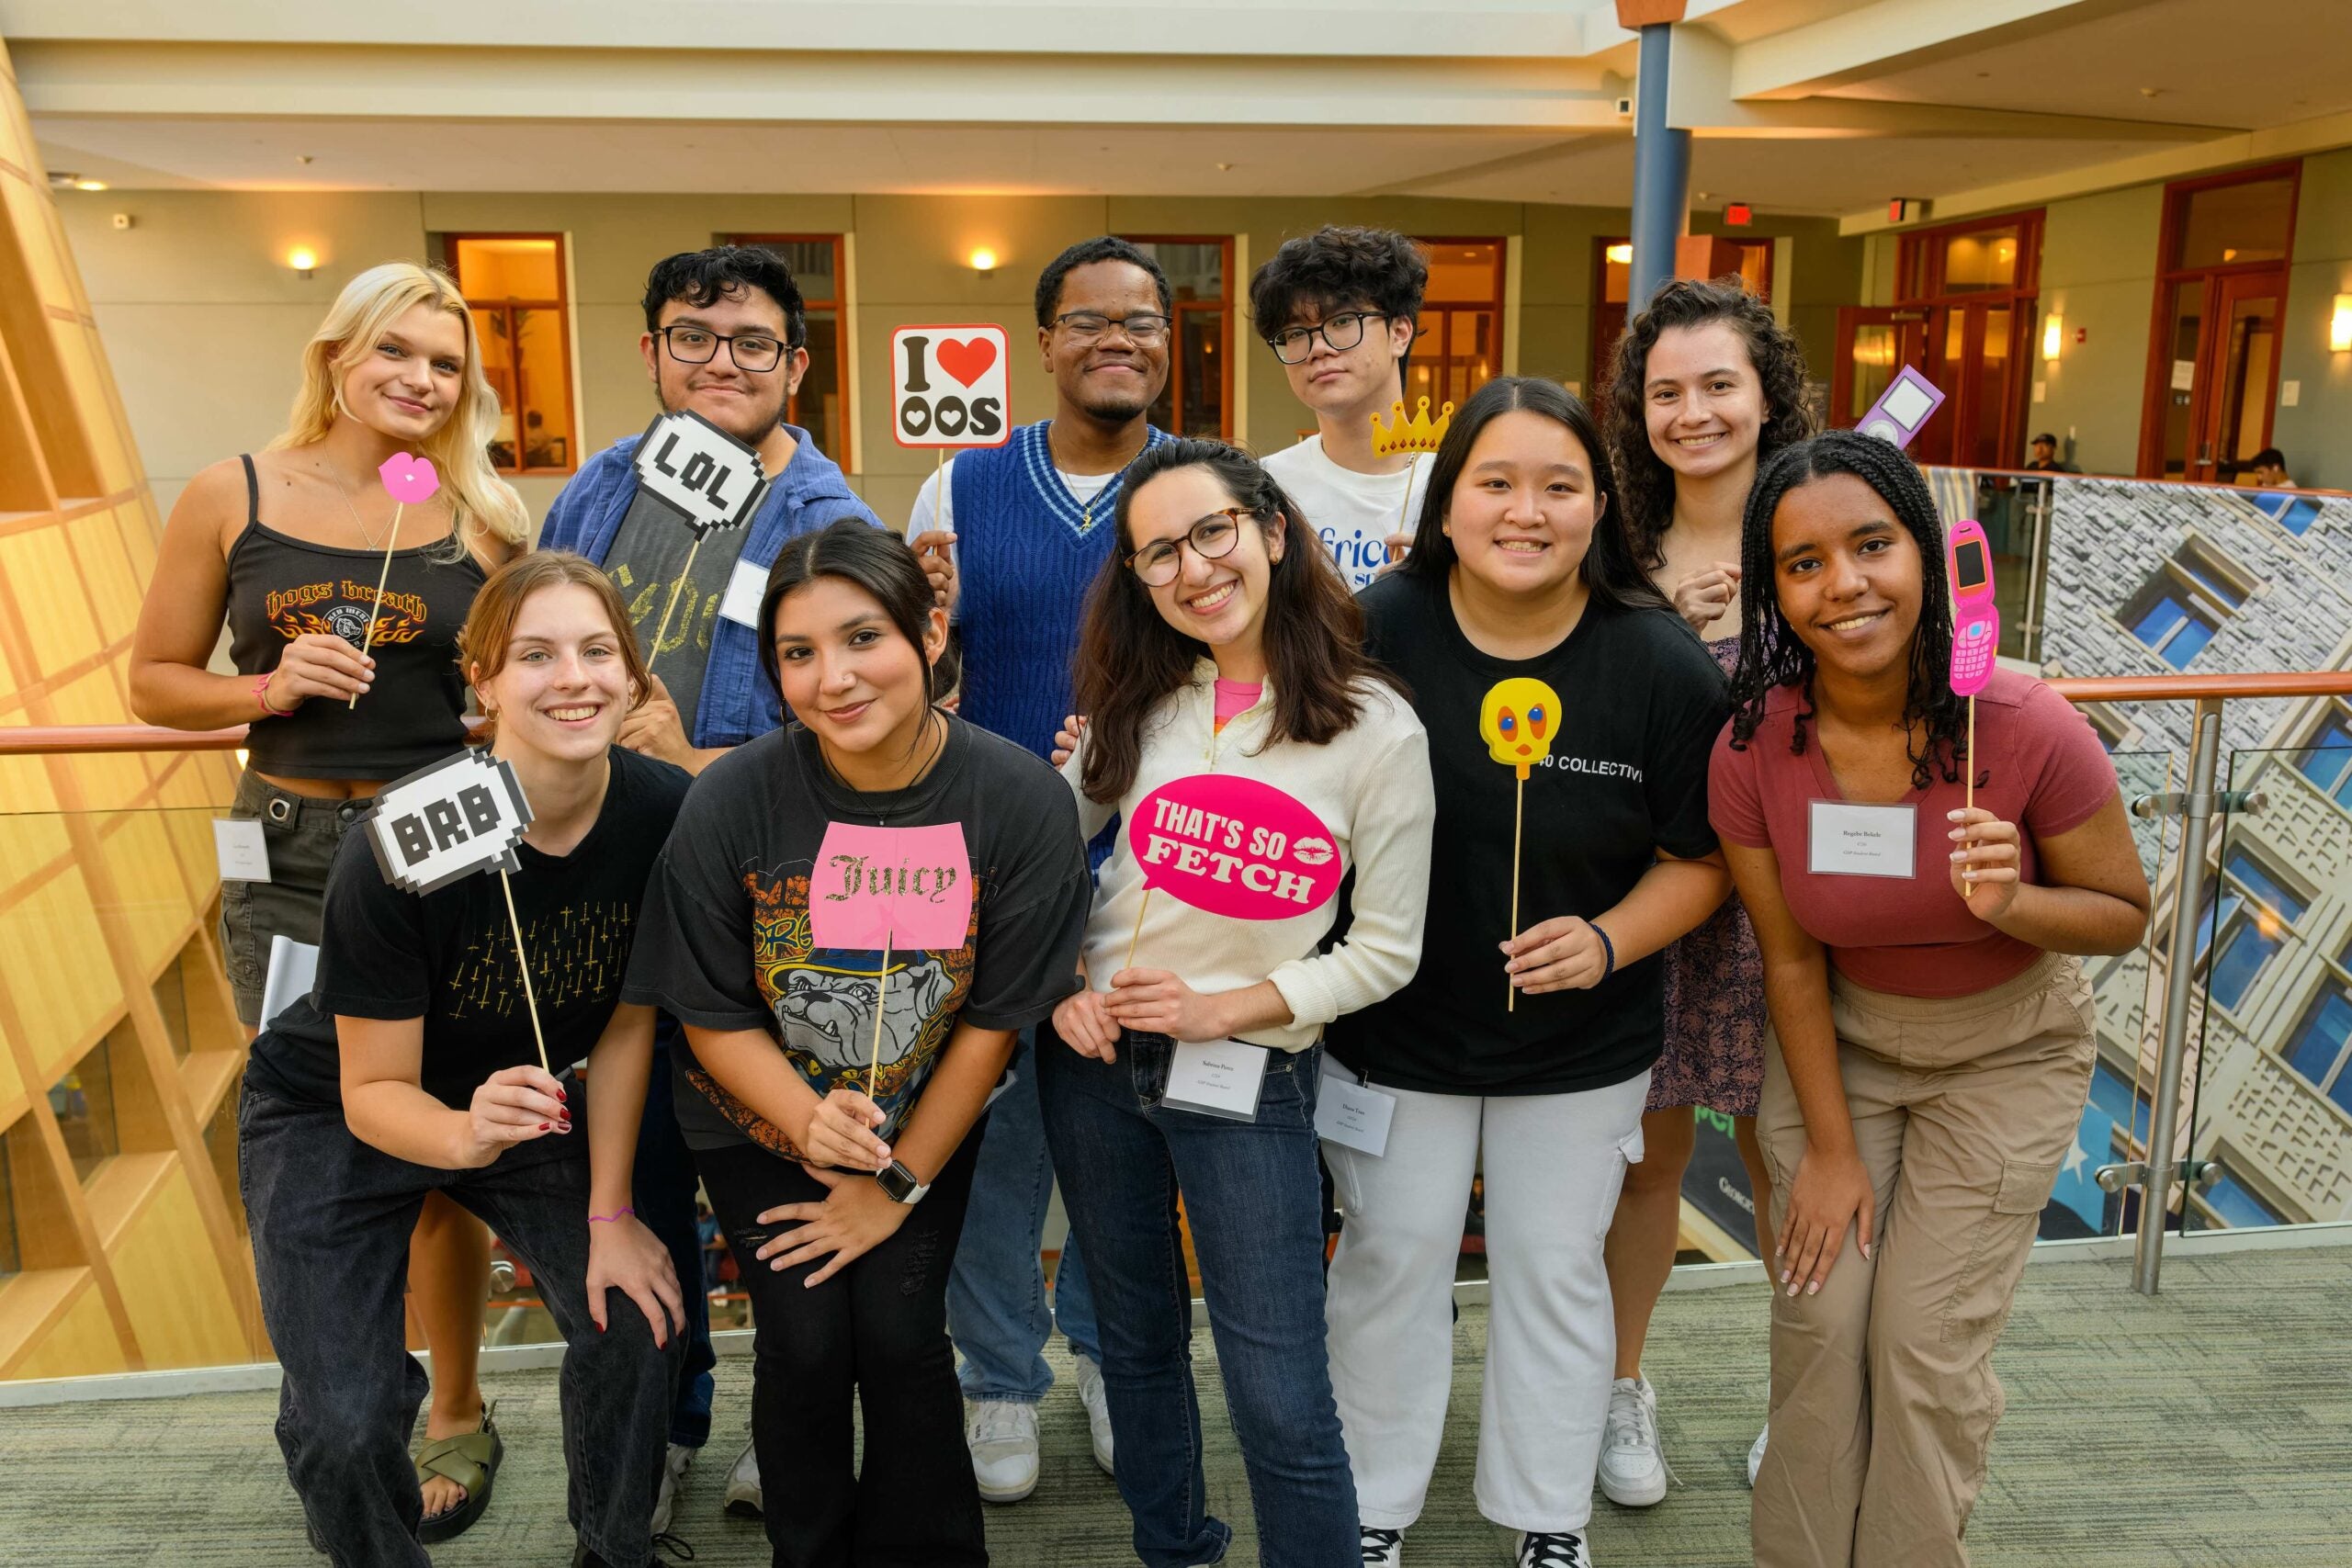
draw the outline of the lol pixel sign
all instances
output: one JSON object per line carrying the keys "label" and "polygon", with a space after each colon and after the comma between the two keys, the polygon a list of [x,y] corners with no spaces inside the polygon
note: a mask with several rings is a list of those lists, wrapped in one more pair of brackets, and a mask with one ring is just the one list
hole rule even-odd
{"label": "lol pixel sign", "polygon": [[1010,439],[1008,338],[1003,328],[991,324],[901,326],[892,334],[894,436],[900,446],[915,448],[998,447]]}
{"label": "lol pixel sign", "polygon": [[1128,839],[1148,888],[1163,890],[1188,906],[1214,914],[1251,920],[1285,920],[1317,909],[1336,894],[1345,871],[1327,826],[1294,796],[1260,781],[1237,775],[1196,774],[1172,781],[1143,797],[1128,823]]}

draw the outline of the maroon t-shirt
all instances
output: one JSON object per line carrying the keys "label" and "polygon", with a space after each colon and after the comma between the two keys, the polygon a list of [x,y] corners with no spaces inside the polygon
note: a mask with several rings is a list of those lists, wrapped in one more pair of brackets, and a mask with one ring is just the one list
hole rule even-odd
{"label": "maroon t-shirt", "polygon": [[[1784,899],[1800,926],[1827,948],[1829,960],[1850,982],[1869,989],[1917,997],[1959,997],[1987,989],[2026,970],[2041,952],[1976,919],[1950,883],[1950,813],[1964,805],[1962,783],[1945,781],[1939,767],[1928,789],[1906,791],[1898,803],[1917,808],[1912,877],[1813,874],[1807,868],[1811,802],[1844,799],[1812,732],[1804,754],[1791,754],[1793,717],[1804,702],[1799,687],[1784,685],[1769,694],[1764,720],[1745,748],[1734,749],[1727,725],[1712,754],[1709,816],[1717,833],[1731,843],[1775,850]],[[2036,842],[2078,827],[2120,789],[2112,763],[2086,719],[2039,681],[1998,668],[1977,701],[1975,805],[2021,827],[2020,877],[2039,884]]]}

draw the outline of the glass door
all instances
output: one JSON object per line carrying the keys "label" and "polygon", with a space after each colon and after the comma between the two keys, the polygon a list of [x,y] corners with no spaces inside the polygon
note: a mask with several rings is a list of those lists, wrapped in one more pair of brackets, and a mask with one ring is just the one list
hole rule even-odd
{"label": "glass door", "polygon": [[2278,376],[2278,334],[2299,184],[2299,165],[2288,164],[2178,184],[2167,188],[2156,315],[2144,401],[2140,468],[2143,477],[2228,483],[2269,441]]}
{"label": "glass door", "polygon": [[1832,374],[1830,424],[1841,428],[1853,428],[1884,391],[1901,365],[1923,367],[1930,311],[1917,308],[1841,307],[1838,313],[1838,344]]}

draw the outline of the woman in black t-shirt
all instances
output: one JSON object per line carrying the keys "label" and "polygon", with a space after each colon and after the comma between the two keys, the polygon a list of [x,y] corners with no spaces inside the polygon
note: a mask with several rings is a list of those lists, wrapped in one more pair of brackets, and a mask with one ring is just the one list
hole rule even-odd
{"label": "woman in black t-shirt", "polygon": [[1727,709],[1722,674],[1636,565],[1597,428],[1582,404],[1548,380],[1491,380],[1456,415],[1438,456],[1407,564],[1363,592],[1368,647],[1406,682],[1428,734],[1437,810],[1421,967],[1404,990],[1333,1025],[1329,1048],[1350,1077],[1395,1100],[1382,1151],[1325,1142],[1344,1223],[1329,1277],[1330,1367],[1358,1490],[1364,1563],[1394,1563],[1422,1505],[1443,1424],[1452,1366],[1450,1299],[1463,1211],[1475,1172],[1483,1169],[1491,1310],[1476,1488],[1482,1513],[1516,1531],[1520,1568],[1581,1568],[1609,1393],[1614,1337],[1601,1247],[1627,1162],[1641,1158],[1640,1116],[1663,1031],[1659,951],[1718,906],[1729,885],[1706,813],[1706,758]]}
{"label": "woman in black t-shirt", "polygon": [[[772,570],[760,613],[763,661],[797,722],[736,749],[702,773],[650,888],[647,919],[624,995],[676,1015],[691,1049],[675,1051],[679,1118],[755,1307],[753,1435],[775,1564],[901,1562],[951,1568],[989,1560],[945,1321],[945,1292],[979,1145],[978,1122],[1020,1030],[1045,1019],[1070,990],[1091,889],[1072,796],[1044,761],[933,706],[947,622],[912,551],[897,537],[851,520],[788,543]],[[881,876],[910,901],[932,902],[960,883],[971,898],[958,939],[865,943],[871,931],[830,928],[834,904],[848,908],[851,859],[859,880]],[[864,1414],[864,1463],[853,1448],[853,1399]],[[920,840],[883,840],[874,829],[928,829]],[[845,886],[813,886],[831,868]]]}
{"label": "woman in black t-shirt", "polygon": [[[487,1224],[524,1258],[568,1344],[562,1377],[574,1526],[590,1568],[643,1568],[651,1557],[650,1513],[683,1347],[680,1290],[666,1248],[630,1213],[631,1164],[652,1048],[652,1010],[620,1003],[620,983],[648,873],[685,793],[686,774],[614,745],[622,718],[648,686],[618,594],[602,572],[576,556],[540,553],[493,572],[474,603],[458,646],[492,730],[492,754],[513,766],[535,813],[507,892],[490,873],[469,875],[420,897],[388,884],[362,831],[345,837],[328,883],[317,987],[255,1039],[240,1106],[240,1165],[266,1323],[284,1371],[278,1437],[315,1543],[343,1564],[422,1566],[421,1492],[405,1450],[426,1380],[402,1348],[402,1278],[411,1228],[427,1194],[441,1191]],[[464,1486],[469,1510],[486,1505],[500,1440],[486,1418],[481,1431],[428,1444],[418,1462]],[[510,919],[520,920],[548,1063],[590,1062],[589,1077],[566,1084],[539,1067]]]}

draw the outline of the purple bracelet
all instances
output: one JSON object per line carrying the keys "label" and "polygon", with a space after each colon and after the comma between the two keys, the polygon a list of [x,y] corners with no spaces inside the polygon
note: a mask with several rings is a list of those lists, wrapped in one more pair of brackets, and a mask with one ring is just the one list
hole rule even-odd
{"label": "purple bracelet", "polygon": [[634,1209],[629,1207],[623,1207],[615,1213],[608,1215],[592,1214],[588,1217],[591,1223],[607,1223],[616,1222],[622,1217],[634,1217]]}

